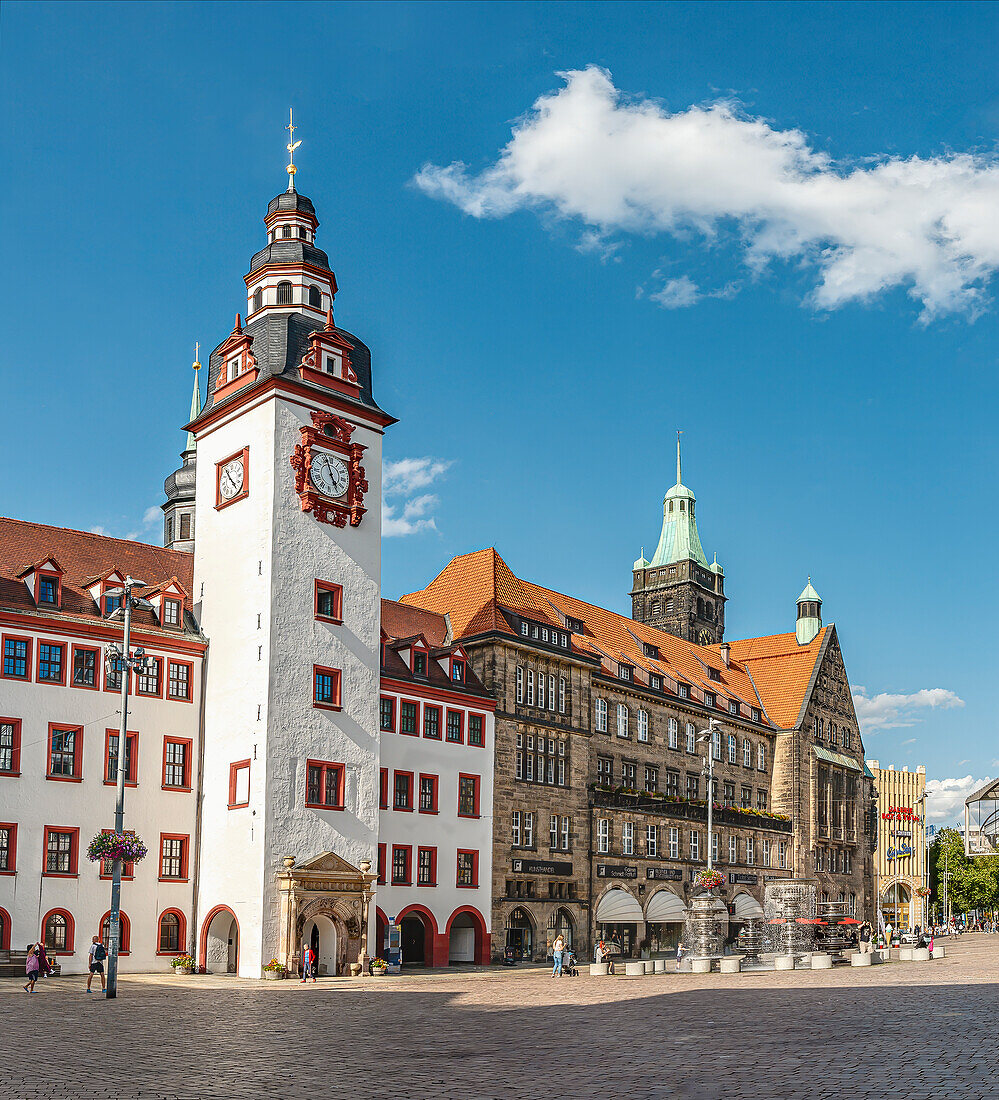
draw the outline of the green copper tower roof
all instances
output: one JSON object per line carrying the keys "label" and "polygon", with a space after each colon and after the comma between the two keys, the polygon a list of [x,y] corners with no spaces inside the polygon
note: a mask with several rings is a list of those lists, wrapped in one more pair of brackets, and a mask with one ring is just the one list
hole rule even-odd
{"label": "green copper tower roof", "polygon": [[677,480],[675,485],[668,490],[664,499],[664,515],[662,531],[658,545],[649,566],[655,567],[691,559],[707,568],[708,564],[698,535],[694,513],[695,496],[682,482],[681,469],[680,442],[677,438]]}
{"label": "green copper tower roof", "polygon": [[810,577],[809,576],[807,585],[798,598],[797,602],[808,601],[817,601],[821,603],[821,598],[812,585]]}

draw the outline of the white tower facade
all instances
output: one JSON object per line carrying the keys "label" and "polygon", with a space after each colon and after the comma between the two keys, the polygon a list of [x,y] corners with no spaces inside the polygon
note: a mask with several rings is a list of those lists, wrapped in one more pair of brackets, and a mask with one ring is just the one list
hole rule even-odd
{"label": "white tower facade", "polygon": [[[259,309],[244,328],[238,316],[232,334],[211,354],[206,407],[190,426],[197,442],[195,601],[203,632],[209,640],[200,861],[197,907],[199,961],[209,969],[256,977],[272,957],[294,966],[305,915],[323,928],[319,954],[340,973],[361,958],[373,919],[370,866],[377,858],[379,755],[380,506],[383,430],[393,422],[373,401],[369,349],[333,324],[331,306],[336,283],[327,258],[313,243],[315,212],[309,200],[289,189],[269,204],[268,244],[251,262],[249,289],[282,285],[282,303]],[[325,310],[317,310],[310,288],[321,285]],[[280,236],[284,223],[296,225],[296,236]],[[310,228],[299,238],[298,222]]]}

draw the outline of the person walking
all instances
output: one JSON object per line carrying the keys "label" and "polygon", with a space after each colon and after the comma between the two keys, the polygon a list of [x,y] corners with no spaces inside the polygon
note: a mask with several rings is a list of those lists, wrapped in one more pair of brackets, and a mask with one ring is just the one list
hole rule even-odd
{"label": "person walking", "polygon": [[107,956],[107,951],[99,936],[94,935],[89,951],[89,974],[86,988],[87,994],[92,992],[91,985],[95,974],[100,974],[101,989],[104,993],[106,986],[104,963]]}
{"label": "person walking", "polygon": [[36,946],[39,962],[38,978],[43,978],[51,975],[53,971],[53,967],[49,958],[43,941],[39,941]]}
{"label": "person walking", "polygon": [[29,945],[25,965],[25,971],[27,979],[27,984],[23,987],[25,992],[34,992],[34,988],[38,977],[40,963],[36,945]]}
{"label": "person walking", "polygon": [[305,984],[309,978],[315,983],[315,956],[310,944],[307,943],[303,945],[302,959],[303,971],[302,984]]}
{"label": "person walking", "polygon": [[563,962],[565,946],[565,942],[561,932],[553,943],[553,964],[552,977],[561,977],[563,969]]}
{"label": "person walking", "polygon": [[872,954],[872,941],[873,931],[869,922],[865,921],[861,926],[859,933],[859,954]]}

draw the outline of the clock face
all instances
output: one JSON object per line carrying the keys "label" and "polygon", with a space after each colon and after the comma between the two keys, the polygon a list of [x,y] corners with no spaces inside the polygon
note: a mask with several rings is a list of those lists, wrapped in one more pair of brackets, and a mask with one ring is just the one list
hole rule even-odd
{"label": "clock face", "polygon": [[224,465],[221,470],[219,484],[219,492],[222,500],[230,500],[242,491],[244,482],[243,456],[238,456]]}
{"label": "clock face", "polygon": [[349,474],[347,466],[343,460],[334,455],[323,453],[314,455],[311,463],[310,472],[310,477],[317,490],[324,495],[330,497],[342,496],[347,490],[349,483]]}

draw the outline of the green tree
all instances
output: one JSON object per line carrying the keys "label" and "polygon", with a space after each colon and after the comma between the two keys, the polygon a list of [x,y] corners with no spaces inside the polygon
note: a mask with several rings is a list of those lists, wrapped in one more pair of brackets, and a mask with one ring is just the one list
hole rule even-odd
{"label": "green tree", "polygon": [[945,866],[949,873],[949,898],[951,913],[961,913],[976,909],[995,909],[999,904],[999,856],[979,856],[970,858],[965,854],[963,840],[955,829],[947,828],[938,833],[929,850],[930,883],[934,910],[942,913],[944,900],[943,875]]}

